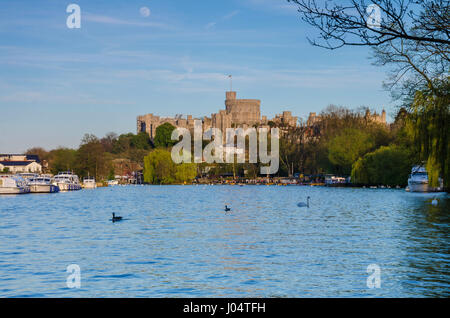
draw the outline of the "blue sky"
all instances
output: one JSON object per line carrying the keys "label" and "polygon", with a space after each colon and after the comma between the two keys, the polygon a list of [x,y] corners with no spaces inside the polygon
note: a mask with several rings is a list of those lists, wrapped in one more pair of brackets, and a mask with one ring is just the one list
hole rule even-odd
{"label": "blue sky", "polygon": [[[164,116],[179,114],[191,114],[195,117],[208,116],[224,108],[225,91],[229,89],[228,73],[233,75],[233,90],[238,91],[238,98],[256,98],[261,100],[261,113],[270,117],[284,110],[291,110],[294,115],[306,118],[309,112],[319,112],[331,103],[352,108],[367,106],[380,112],[384,107],[389,114],[394,110],[388,93],[381,89],[386,70],[371,65],[369,48],[349,48],[333,51],[312,47],[305,37],[314,35],[314,31],[301,20],[294,7],[284,0],[132,0],[122,1],[106,0],[42,0],[38,1],[4,0],[0,9],[0,152],[21,152],[35,145],[50,149],[60,146],[77,147],[84,133],[93,133],[100,137],[111,131],[118,133],[136,132],[136,115],[152,113]],[[81,29],[68,29],[66,8],[71,2],[81,6]],[[151,13],[147,18],[139,13],[141,7],[148,7]]]}

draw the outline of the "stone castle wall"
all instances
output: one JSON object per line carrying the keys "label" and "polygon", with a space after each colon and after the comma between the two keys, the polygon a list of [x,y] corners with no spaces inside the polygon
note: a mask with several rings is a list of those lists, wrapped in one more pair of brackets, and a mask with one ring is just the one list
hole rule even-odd
{"label": "stone castle wall", "polygon": [[238,126],[243,125],[247,125],[252,126],[256,124],[261,124],[261,120],[260,105],[261,104],[260,100],[252,99],[236,99],[236,92],[227,92],[226,97],[225,103],[226,109],[227,114],[231,114],[231,119],[234,124]]}
{"label": "stone castle wall", "polygon": [[[248,128],[246,127],[258,126],[268,127],[268,121],[267,116],[261,116],[260,106],[262,101],[255,99],[237,99],[234,91],[226,92],[225,109],[211,115],[211,117],[193,118],[192,115],[188,115],[187,118],[175,117],[170,117],[164,118],[150,114],[143,115],[137,117],[137,133],[144,132],[148,133],[151,139],[155,138],[156,132],[156,128],[165,123],[169,123],[176,127],[186,128],[192,131],[194,128],[194,120],[202,120],[204,130],[211,128],[219,128],[224,134],[227,128],[239,127]],[[285,111],[281,114],[277,115],[272,120],[274,123],[295,126],[297,123],[297,117],[293,116],[290,111]]]}
{"label": "stone castle wall", "polygon": [[[371,110],[366,110],[364,117],[367,122],[375,122],[381,124],[387,125],[386,116],[386,112],[384,109],[381,114],[382,115],[380,115],[375,112],[373,114],[369,111]],[[317,123],[321,121],[321,116],[316,114],[315,112],[311,112],[309,115],[307,122],[307,126],[312,126]]]}

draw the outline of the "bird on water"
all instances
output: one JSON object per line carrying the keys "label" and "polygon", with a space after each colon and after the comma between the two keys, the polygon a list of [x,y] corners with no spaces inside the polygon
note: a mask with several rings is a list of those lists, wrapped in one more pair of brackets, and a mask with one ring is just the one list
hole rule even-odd
{"label": "bird on water", "polygon": [[431,204],[434,206],[437,206],[438,205],[438,201],[436,197],[432,200]]}
{"label": "bird on water", "polygon": [[309,197],[308,195],[307,199],[307,203],[301,202],[300,202],[296,205],[299,207],[305,207],[309,208],[310,195]]}
{"label": "bird on water", "polygon": [[113,211],[112,216],[113,216],[111,220],[113,222],[121,221],[123,219],[121,218],[123,217],[119,216],[116,217],[114,212]]}

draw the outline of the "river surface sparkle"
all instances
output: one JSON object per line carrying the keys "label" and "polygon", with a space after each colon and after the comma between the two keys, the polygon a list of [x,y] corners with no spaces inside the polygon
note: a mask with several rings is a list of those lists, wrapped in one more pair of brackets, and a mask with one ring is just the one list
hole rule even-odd
{"label": "river surface sparkle", "polygon": [[[436,207],[431,204],[433,196],[389,189],[357,189],[293,186],[120,186],[54,194],[31,194],[15,196],[0,196],[0,297],[450,297],[450,197],[445,194],[438,195],[439,203]],[[75,263],[81,268],[81,288],[68,288],[66,267]],[[380,267],[381,288],[367,288],[367,267],[372,264]],[[126,219],[115,223],[110,222],[112,211]],[[296,206],[298,202],[306,202],[307,195],[311,197],[310,208]],[[225,214],[224,205],[232,208]]]}

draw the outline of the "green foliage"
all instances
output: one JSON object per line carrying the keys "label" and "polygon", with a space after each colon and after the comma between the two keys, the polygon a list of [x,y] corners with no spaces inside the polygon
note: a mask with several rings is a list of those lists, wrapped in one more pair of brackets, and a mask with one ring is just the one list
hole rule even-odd
{"label": "green foliage", "polygon": [[162,149],[156,149],[150,152],[148,156],[144,157],[144,182],[154,184],[167,184],[174,183],[176,178],[175,179],[176,168],[175,163],[172,161],[170,152],[166,150]]}
{"label": "green foliage", "polygon": [[25,154],[30,155],[37,155],[41,161],[48,161],[50,153],[44,149],[40,147],[35,147],[28,149],[25,153]]}
{"label": "green foliage", "polygon": [[9,173],[10,170],[9,167],[4,167],[2,172],[5,173]]}
{"label": "green foliage", "polygon": [[107,178],[109,180],[114,180],[115,178],[115,173],[114,168],[111,168]]}
{"label": "green foliage", "polygon": [[342,131],[343,132],[329,141],[328,146],[328,157],[331,163],[335,165],[341,174],[350,174],[352,165],[355,161],[374,147],[374,137],[365,132],[354,128],[347,128]]}
{"label": "green foliage", "polygon": [[131,147],[131,141],[134,135],[131,133],[127,133],[129,134],[122,134],[113,142],[112,149],[112,153],[117,154],[124,153],[128,152]]}
{"label": "green foliage", "polygon": [[97,137],[93,135],[85,134],[82,140],[82,143],[79,148],[76,154],[76,170],[78,175],[82,177],[89,175],[94,176],[98,180],[100,176],[105,176],[107,169],[107,164],[104,149],[100,141]]}
{"label": "green foliage", "polygon": [[174,126],[169,123],[164,123],[164,124],[157,127],[156,130],[156,134],[154,139],[154,143],[156,147],[168,147],[173,146],[176,142],[171,139],[172,132],[175,128]]}
{"label": "green foliage", "polygon": [[406,149],[395,146],[382,146],[382,147],[373,152],[367,154],[356,162],[353,166],[351,177],[354,184],[370,184],[396,186],[398,185],[402,186],[406,185],[411,166],[410,153]]}
{"label": "green foliage", "polygon": [[413,136],[415,145],[421,161],[426,161],[426,166],[431,186],[438,186],[439,182],[438,179],[441,175],[444,181],[444,187],[450,189],[450,141],[449,137],[450,127],[450,111],[449,107],[450,103],[449,84],[442,89],[442,94],[437,95],[428,91],[417,91],[411,109],[412,112],[409,118],[409,124],[410,132]]}
{"label": "green foliage", "polygon": [[183,163],[176,166],[175,178],[178,182],[182,183],[186,182],[190,182],[196,177],[197,173],[197,168],[196,164],[192,163]]}
{"label": "green foliage", "polygon": [[139,134],[135,135],[132,136],[130,142],[130,146],[133,148],[141,150],[147,150],[151,149],[151,142],[150,138],[148,134],[144,132],[140,132]]}
{"label": "green foliage", "polygon": [[76,161],[76,157],[77,151],[73,149],[65,148],[58,148],[58,149],[50,151],[49,158],[49,166],[50,170],[54,175],[62,171],[69,171],[75,169]]}
{"label": "green foliage", "polygon": [[171,154],[169,151],[161,148],[157,148],[144,157],[144,182],[154,184],[167,184],[188,182],[193,180],[197,174],[197,169],[196,164],[189,163],[185,163],[177,165],[172,161]]}

